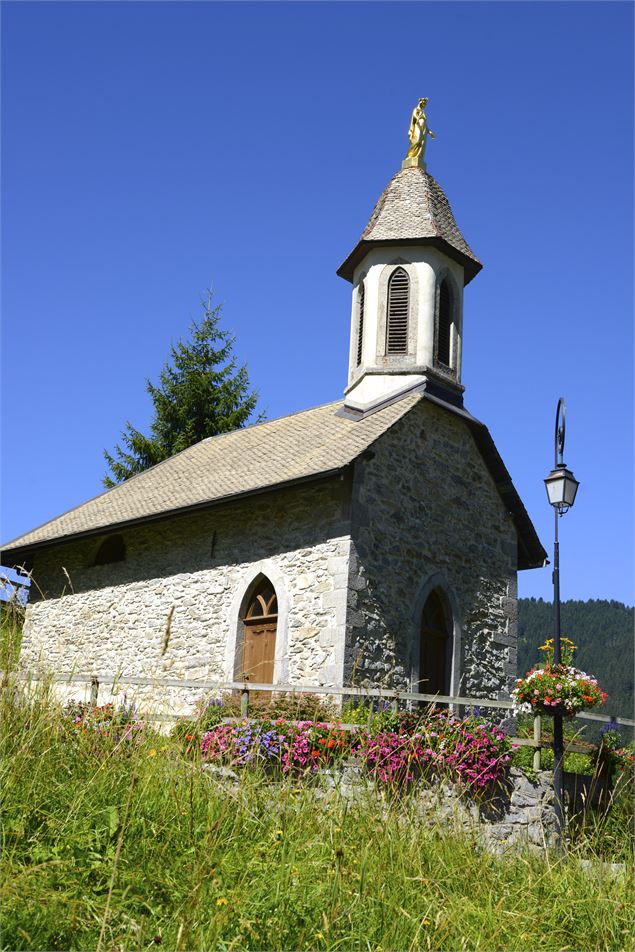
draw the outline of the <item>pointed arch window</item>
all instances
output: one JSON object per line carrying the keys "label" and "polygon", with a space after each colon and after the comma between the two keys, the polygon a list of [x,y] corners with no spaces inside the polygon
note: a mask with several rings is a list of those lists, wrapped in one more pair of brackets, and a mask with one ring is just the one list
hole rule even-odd
{"label": "pointed arch window", "polygon": [[364,281],[362,280],[359,285],[358,298],[358,310],[357,333],[356,356],[356,366],[358,367],[362,364],[363,341],[364,318],[365,298],[365,290]]}
{"label": "pointed arch window", "polygon": [[391,274],[388,284],[387,321],[386,354],[406,354],[408,350],[408,337],[410,284],[407,272],[399,266]]}
{"label": "pointed arch window", "polygon": [[435,363],[447,369],[452,368],[452,348],[453,296],[449,280],[445,279],[441,283],[439,290],[439,300],[436,349],[435,356]]}
{"label": "pointed arch window", "polygon": [[[273,683],[278,613],[277,595],[274,586],[267,577],[261,576],[248,598],[242,617],[242,642],[238,656],[237,671],[238,679],[267,684]],[[258,695],[262,697],[271,697],[267,692]]]}

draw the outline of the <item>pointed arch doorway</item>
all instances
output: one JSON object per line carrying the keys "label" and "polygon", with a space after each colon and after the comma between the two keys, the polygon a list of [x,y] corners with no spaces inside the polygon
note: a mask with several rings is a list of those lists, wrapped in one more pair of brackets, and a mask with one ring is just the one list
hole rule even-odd
{"label": "pointed arch doorway", "polygon": [[448,603],[441,589],[437,587],[430,592],[425,602],[421,618],[419,664],[419,692],[427,694],[449,694],[451,682],[452,644],[452,618]]}
{"label": "pointed arch doorway", "polygon": [[[274,677],[275,649],[278,620],[278,606],[276,593],[273,585],[267,577],[261,576],[246,599],[246,606],[241,618],[242,628],[242,641],[237,668],[237,679],[256,683],[272,684]],[[259,697],[271,697],[268,693],[259,692]]]}

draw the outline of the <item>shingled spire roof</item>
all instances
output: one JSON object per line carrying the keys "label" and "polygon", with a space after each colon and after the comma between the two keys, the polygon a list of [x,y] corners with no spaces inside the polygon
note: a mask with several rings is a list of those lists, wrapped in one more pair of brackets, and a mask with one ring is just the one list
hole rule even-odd
{"label": "shingled spire roof", "polygon": [[336,273],[351,282],[355,267],[374,245],[419,244],[435,245],[463,265],[466,285],[483,267],[464,239],[457,225],[450,205],[441,187],[429,173],[419,166],[403,168],[395,174],[381,195],[360,240]]}

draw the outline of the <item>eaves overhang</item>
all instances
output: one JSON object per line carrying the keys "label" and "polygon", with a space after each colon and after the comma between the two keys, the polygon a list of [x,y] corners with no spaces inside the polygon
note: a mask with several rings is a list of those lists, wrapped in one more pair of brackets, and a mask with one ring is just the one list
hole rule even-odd
{"label": "eaves overhang", "polygon": [[141,525],[163,521],[231,504],[255,497],[288,489],[311,482],[320,482],[343,476],[351,463],[343,466],[247,491],[235,493],[190,505],[158,512],[130,519],[98,526],[82,531],[74,532],[22,546],[12,547],[11,541],[0,550],[0,563],[6,567],[14,567],[21,564],[35,552],[77,541],[81,539],[108,535]]}
{"label": "eaves overhang", "polygon": [[372,248],[380,247],[403,246],[431,246],[437,248],[461,265],[464,272],[464,285],[468,284],[480,271],[484,265],[460,251],[443,238],[434,236],[417,238],[375,240],[371,239],[361,239],[349,255],[336,271],[337,275],[352,283],[355,269]]}

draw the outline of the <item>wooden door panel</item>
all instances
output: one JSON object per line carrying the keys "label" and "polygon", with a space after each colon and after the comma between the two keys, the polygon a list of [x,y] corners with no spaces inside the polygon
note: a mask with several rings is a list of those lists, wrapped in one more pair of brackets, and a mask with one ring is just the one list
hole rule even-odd
{"label": "wooden door panel", "polygon": [[276,631],[277,623],[244,623],[243,653],[243,677],[255,683],[273,683]]}
{"label": "wooden door panel", "polygon": [[424,628],[421,635],[420,672],[420,692],[428,694],[445,694],[446,678],[446,657],[447,641],[446,636],[439,632]]}

